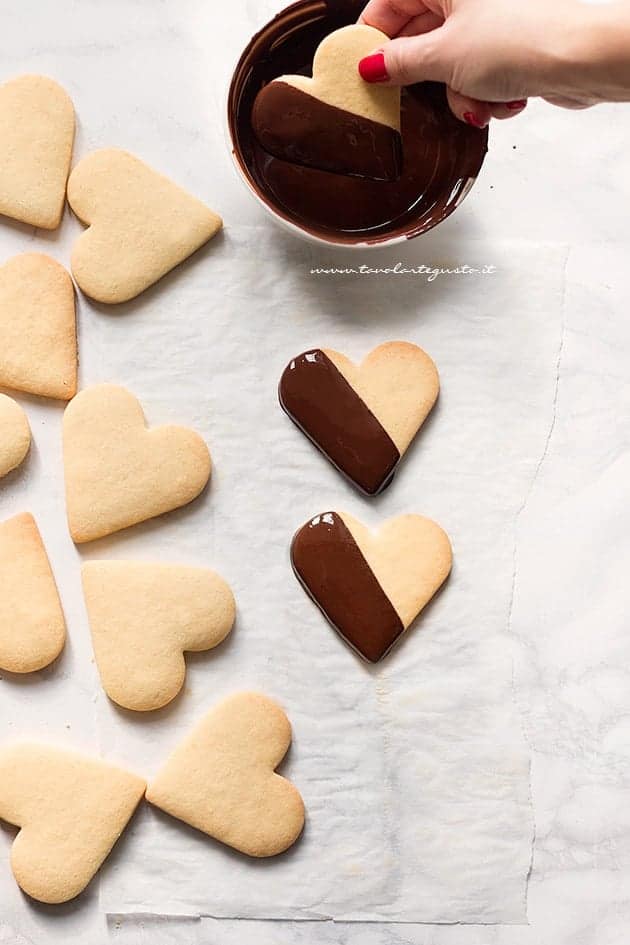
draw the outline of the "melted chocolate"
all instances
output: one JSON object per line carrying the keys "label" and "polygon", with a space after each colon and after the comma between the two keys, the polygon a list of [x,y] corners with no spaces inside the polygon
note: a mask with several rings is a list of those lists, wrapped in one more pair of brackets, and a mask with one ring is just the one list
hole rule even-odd
{"label": "melted chocolate", "polygon": [[310,74],[314,53],[321,40],[332,31],[355,21],[364,5],[348,0],[301,0],[283,11],[254,37],[242,55],[231,83],[228,106],[228,119],[236,160],[255,191],[280,215],[310,233],[332,241],[344,243],[379,242],[398,236],[413,237],[427,230],[448,216],[465,196],[478,173],[487,149],[487,130],[478,130],[456,119],[449,110],[444,87],[429,82],[403,89],[401,108],[403,167],[400,178],[392,182],[376,181],[302,166],[273,156],[260,145],[252,128],[252,109],[258,92],[273,79],[285,74]]}
{"label": "melted chocolate", "polygon": [[304,353],[292,360],[282,375],[279,387],[279,399],[284,410],[335,466],[367,494],[375,495],[389,484],[401,455],[387,432],[329,358],[319,348]]}
{"label": "melted chocolate", "polygon": [[341,518],[334,511],[313,518],[297,532],[291,545],[291,557],[294,570],[301,583],[335,629],[367,661],[376,662],[384,656],[403,632],[404,628],[401,620],[360,551],[354,539]]}
{"label": "melted chocolate", "polygon": [[330,172],[384,181],[395,181],[401,174],[401,138],[399,132],[388,126],[330,105],[288,83],[276,81],[264,86],[257,95],[252,112],[252,125],[257,139],[264,149],[272,155],[285,161]]}

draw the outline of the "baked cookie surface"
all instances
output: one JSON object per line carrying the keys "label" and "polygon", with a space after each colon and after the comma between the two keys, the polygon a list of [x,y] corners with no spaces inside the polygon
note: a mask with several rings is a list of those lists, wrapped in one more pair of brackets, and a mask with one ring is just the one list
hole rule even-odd
{"label": "baked cookie surface", "polygon": [[4,394],[0,394],[0,478],[17,468],[24,460],[29,450],[31,442],[31,433],[29,424],[25,413],[17,402]]}
{"label": "baked cookie surface", "polygon": [[138,711],[148,711],[160,708],[175,698],[184,684],[186,671],[184,651],[207,651],[221,643],[231,631],[235,617],[234,597],[228,585],[218,574],[206,569],[177,565],[120,561],[89,561],[82,568],[83,586],[96,660],[103,687],[110,698],[122,707]]}
{"label": "baked cookie surface", "polygon": [[257,693],[244,692],[228,697],[207,714],[173,753],[147,790],[147,800],[168,813],[227,845],[253,857],[266,857],[281,853],[294,843],[302,831],[304,820],[304,806],[301,796],[292,783],[274,772],[288,750],[291,740],[291,726],[283,710],[269,698]]}
{"label": "baked cookie surface", "polygon": [[81,160],[72,171],[68,183],[68,201],[74,213],[88,228],[77,240],[72,251],[71,268],[77,284],[86,295],[99,302],[117,304],[134,298],[187,258],[219,232],[222,226],[221,217],[183,189],[130,153],[116,149],[107,149],[94,152]]}
{"label": "baked cookie surface", "polygon": [[11,848],[11,865],[16,881],[23,891],[38,901],[51,904],[63,903],[79,895],[97,872],[125,828],[144,793],[146,784],[141,778],[98,760],[43,745],[20,744],[0,750],[0,818],[20,828]]}
{"label": "baked cookie surface", "polygon": [[63,88],[50,78],[36,75],[23,75],[0,85],[0,214],[42,229],[56,229],[60,223],[65,203],[66,185],[71,161],[75,127],[74,108],[71,100]]}
{"label": "baked cookie surface", "polygon": [[68,523],[72,539],[78,543],[94,540],[188,504],[200,495],[207,484],[211,470],[210,454],[204,441],[195,431],[172,424],[148,430],[141,404],[130,392],[116,385],[101,384],[81,391],[66,408],[63,421],[63,445]]}

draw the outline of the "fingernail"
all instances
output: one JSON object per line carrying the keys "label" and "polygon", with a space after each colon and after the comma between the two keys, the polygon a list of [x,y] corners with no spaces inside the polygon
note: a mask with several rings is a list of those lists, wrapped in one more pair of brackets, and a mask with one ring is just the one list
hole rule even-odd
{"label": "fingernail", "polygon": [[519,111],[525,108],[527,104],[527,100],[516,100],[505,103],[507,108],[512,111]]}
{"label": "fingernail", "polygon": [[463,116],[464,120],[469,124],[477,128],[482,129],[486,127],[487,123],[488,122],[484,121],[472,112],[466,112]]}
{"label": "fingernail", "polygon": [[363,80],[369,83],[381,82],[389,79],[389,77],[385,63],[384,52],[377,52],[364,58],[359,62],[358,69]]}

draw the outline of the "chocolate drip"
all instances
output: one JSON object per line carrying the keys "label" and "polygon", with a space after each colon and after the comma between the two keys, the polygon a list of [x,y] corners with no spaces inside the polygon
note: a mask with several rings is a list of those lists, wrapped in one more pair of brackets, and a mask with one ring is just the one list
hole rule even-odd
{"label": "chocolate drip", "polygon": [[456,119],[449,110],[444,87],[428,82],[403,89],[401,102],[402,172],[396,181],[378,181],[301,166],[271,155],[260,145],[252,128],[252,109],[258,92],[272,80],[287,74],[309,75],[316,48],[327,34],[356,20],[361,8],[341,0],[302,0],[285,9],[250,41],[236,69],[229,92],[228,117],[235,157],[256,192],[280,215],[314,235],[344,243],[379,242],[395,236],[414,236],[431,228],[454,211],[480,170],[487,147],[487,130],[478,130]]}
{"label": "chocolate drip", "polygon": [[286,82],[274,81],[263,87],[257,95],[252,112],[252,124],[256,137],[264,149],[275,157],[289,162],[330,172],[384,181],[394,181],[400,176],[402,164],[400,132],[388,126],[330,105]]}
{"label": "chocolate drip", "polygon": [[279,386],[279,399],[284,410],[335,466],[367,494],[375,495],[390,483],[401,455],[388,433],[329,358],[319,348],[302,354],[290,362],[283,374]]}
{"label": "chocolate drip", "polygon": [[297,532],[291,545],[291,557],[294,570],[301,583],[335,629],[367,661],[376,662],[384,656],[404,631],[401,620],[360,551],[354,539],[338,514],[330,512],[314,518]]}

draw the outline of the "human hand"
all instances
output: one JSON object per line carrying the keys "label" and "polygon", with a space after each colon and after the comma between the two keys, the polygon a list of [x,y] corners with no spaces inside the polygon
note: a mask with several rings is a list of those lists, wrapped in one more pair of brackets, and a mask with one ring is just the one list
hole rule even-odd
{"label": "human hand", "polygon": [[359,68],[364,79],[401,85],[427,80],[445,82],[450,106],[457,117],[479,127],[487,125],[491,117],[508,118],[523,112],[529,96],[542,96],[552,103],[569,107],[585,107],[600,100],[593,88],[593,70],[583,38],[589,32],[595,8],[574,0],[408,0],[370,0],[359,19],[393,37],[390,43],[361,62]]}

